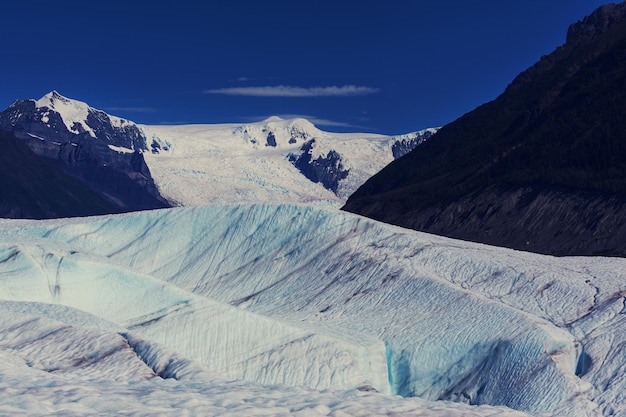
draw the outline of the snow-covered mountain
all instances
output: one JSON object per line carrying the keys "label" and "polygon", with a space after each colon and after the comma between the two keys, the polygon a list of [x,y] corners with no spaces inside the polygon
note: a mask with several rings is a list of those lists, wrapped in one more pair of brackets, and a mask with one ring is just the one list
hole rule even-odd
{"label": "snow-covered mountain", "polygon": [[66,98],[54,91],[37,100],[17,100],[0,114],[0,128],[11,132],[22,141],[37,155],[50,159],[67,173],[83,182],[120,211],[128,211],[168,207],[168,202],[160,196],[143,157],[143,152],[146,148],[146,139],[141,130],[132,122],[109,115],[82,102]]}
{"label": "snow-covered mountain", "polygon": [[[10,310],[0,332],[3,360],[0,371],[26,397],[0,396],[0,410],[24,410],[42,403],[66,403],[51,386],[69,389],[77,410],[103,410],[87,393],[100,387],[132,408],[138,406],[133,393],[119,394],[119,381],[170,405],[205,407],[232,404],[242,408],[258,391],[257,404],[248,404],[251,415],[271,406],[267,414],[340,415],[339,411],[363,415],[432,412],[457,415],[460,405],[394,398],[386,394],[512,407],[521,411],[575,416],[626,415],[626,380],[624,376],[626,325],[623,312],[626,293],[626,260],[614,258],[555,258],[448,239],[387,225],[347,213],[305,205],[273,205],[181,208],[92,218],[45,221],[4,221],[0,223],[0,290],[1,308]],[[473,407],[462,410],[476,415],[491,415],[507,411]],[[216,397],[234,388],[222,403]],[[178,403],[170,392],[179,390],[182,396]],[[224,378],[252,382],[225,383]],[[306,386],[323,392],[285,386]],[[363,408],[348,408],[359,402]]]}
{"label": "snow-covered mountain", "polygon": [[432,135],[437,129],[428,129],[399,136],[390,136],[362,133],[341,134],[322,131],[305,119],[284,120],[276,116],[257,123],[237,124],[158,126],[138,125],[52,91],[38,100],[18,100],[0,114],[0,128],[11,131],[37,154],[62,162],[69,173],[84,181],[114,203],[129,210],[165,207],[168,202],[177,205],[189,206],[219,203],[284,202],[317,202],[339,206],[364,182],[393,160],[405,154]]}
{"label": "snow-covered mountain", "polygon": [[18,100],[11,104],[2,119],[9,119],[7,125],[13,127],[19,126],[17,130],[24,130],[36,139],[44,140],[49,138],[36,136],[40,132],[48,137],[53,131],[61,143],[67,141],[76,143],[85,136],[105,142],[113,149],[122,148],[131,152],[136,150],[141,151],[146,150],[146,140],[142,132],[133,122],[110,115],[101,110],[96,109],[83,102],[65,97],[56,91],[52,91],[37,100]]}
{"label": "snow-covered mountain", "polygon": [[162,195],[184,206],[218,203],[280,202],[322,202],[338,205],[370,177],[396,158],[403,155],[431,136],[437,129],[428,129],[400,136],[389,136],[359,133],[342,134],[322,131],[305,119],[284,119],[272,117],[264,121],[246,124],[184,125],[178,126],[141,126],[153,152],[145,157]]}
{"label": "snow-covered mountain", "polygon": [[106,172],[94,168],[130,166],[138,173],[145,171],[163,196],[187,207],[108,216],[44,221],[0,220],[0,415],[179,414],[184,411],[199,415],[483,415],[522,416],[523,412],[575,416],[626,416],[626,319],[626,260],[614,258],[555,258],[437,237],[384,224],[335,209],[364,180],[432,134],[432,129],[398,137],[366,134],[338,134],[321,131],[306,120],[273,118],[243,125],[138,126],[52,92],[40,100],[19,101],[0,114],[0,123],[39,153],[66,163],[69,170],[89,167],[91,174]]}

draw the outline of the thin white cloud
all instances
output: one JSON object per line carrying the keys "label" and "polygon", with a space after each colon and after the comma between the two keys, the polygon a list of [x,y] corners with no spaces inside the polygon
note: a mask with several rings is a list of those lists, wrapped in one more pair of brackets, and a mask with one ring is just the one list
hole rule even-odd
{"label": "thin white cloud", "polygon": [[238,96],[271,97],[319,97],[358,96],[378,93],[380,90],[376,88],[364,86],[347,85],[343,86],[311,87],[306,88],[293,86],[278,85],[278,86],[239,87],[206,90],[205,94],[216,94]]}
{"label": "thin white cloud", "polygon": [[305,119],[317,126],[333,127],[356,128],[360,128],[367,129],[366,126],[355,125],[350,123],[331,120],[317,117],[312,115],[296,114],[275,114],[271,115],[252,116],[244,117],[238,119],[247,123],[254,122],[265,120],[272,116],[277,116],[283,119],[293,119],[300,118]]}
{"label": "thin white cloud", "polygon": [[278,116],[284,119],[288,119],[301,118],[305,119],[309,121],[315,125],[325,126],[346,127],[357,127],[345,122],[335,121],[314,116],[310,115],[286,114],[279,114]]}
{"label": "thin white cloud", "polygon": [[141,113],[153,113],[159,111],[155,108],[145,107],[106,107],[105,110],[110,111],[130,112]]}

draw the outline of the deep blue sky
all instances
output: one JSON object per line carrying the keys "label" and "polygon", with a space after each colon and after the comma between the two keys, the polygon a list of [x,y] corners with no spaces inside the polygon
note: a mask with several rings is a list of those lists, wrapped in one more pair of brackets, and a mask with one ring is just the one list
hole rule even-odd
{"label": "deep blue sky", "polygon": [[0,35],[3,47],[0,68],[0,108],[4,109],[17,98],[38,98],[54,89],[64,95],[140,123],[215,123],[259,120],[272,115],[300,115],[308,117],[322,129],[334,131],[367,131],[396,134],[445,124],[500,94],[516,75],[564,42],[568,26],[609,1],[591,0],[328,0],[304,1],[252,0],[100,1],[33,1],[3,2]]}

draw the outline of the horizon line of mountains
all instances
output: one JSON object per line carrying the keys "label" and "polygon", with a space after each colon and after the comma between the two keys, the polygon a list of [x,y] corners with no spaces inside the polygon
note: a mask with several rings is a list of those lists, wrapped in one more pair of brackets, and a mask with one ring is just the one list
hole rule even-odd
{"label": "horizon line of mountains", "polygon": [[[162,192],[155,181],[146,160],[146,154],[167,155],[181,143],[171,143],[151,126],[138,125],[130,121],[113,116],[79,101],[64,97],[55,90],[37,100],[29,99],[17,100],[0,113],[0,137],[5,143],[3,156],[7,161],[0,169],[6,171],[1,182],[0,216],[11,218],[33,218],[38,219],[106,214],[163,208],[191,204]],[[282,119],[274,117],[263,121],[238,126],[226,125],[211,125],[209,132],[221,127],[218,137],[198,138],[198,142],[217,139],[231,151],[237,152],[245,149],[251,153],[274,148],[285,154],[281,161],[296,169],[288,175],[300,175],[310,182],[318,185],[319,194],[326,193],[342,203],[356,187],[340,186],[347,177],[359,185],[375,171],[364,177],[362,172],[354,172],[346,161],[346,146],[342,150],[331,143],[341,135],[321,131],[304,119]],[[363,134],[362,142],[376,144],[384,143],[384,155],[375,155],[379,169],[392,159],[400,157],[431,136],[437,129],[425,129],[420,131],[397,136]],[[199,158],[206,149],[196,149]],[[178,148],[178,153],[191,150]],[[352,136],[342,142],[350,142]],[[160,162],[153,158],[150,163]],[[185,136],[185,132],[175,133]],[[208,187],[213,184],[201,184]]]}
{"label": "horizon line of mountains", "polygon": [[[342,209],[391,224],[460,239],[558,256],[571,255],[626,256],[626,3],[604,5],[568,29],[566,43],[517,76],[501,95],[438,130],[397,144],[394,161],[355,190]],[[17,218],[72,217],[171,207],[172,203],[161,195],[142,153],[161,151],[164,144],[149,141],[135,124],[93,109],[83,119],[69,120],[54,110],[54,102],[42,107],[44,98],[67,104],[64,97],[54,91],[40,100],[18,100],[0,114],[0,142],[3,146],[0,182],[0,217]],[[324,159],[311,158],[312,142],[303,143],[291,162],[308,178],[334,192],[348,173],[336,151]],[[276,145],[274,136],[268,133],[266,146]],[[127,151],[114,151],[111,146]]]}

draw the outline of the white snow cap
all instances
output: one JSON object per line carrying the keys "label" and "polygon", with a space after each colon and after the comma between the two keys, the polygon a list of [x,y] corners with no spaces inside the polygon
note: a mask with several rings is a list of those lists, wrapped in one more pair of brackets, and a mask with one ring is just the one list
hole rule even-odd
{"label": "white snow cap", "polygon": [[272,116],[264,120],[264,122],[279,122],[284,120],[284,119],[278,116]]}
{"label": "white snow cap", "polygon": [[[87,118],[90,112],[98,112],[106,114],[106,112],[91,107],[86,103],[78,100],[70,99],[53,90],[35,102],[36,108],[41,109],[49,109],[58,113],[61,117],[65,125],[70,132],[78,134],[84,131],[88,132],[93,137],[97,137],[92,128],[87,122]],[[125,119],[113,116],[107,114],[110,122],[113,127],[122,128],[130,125],[134,125],[134,123]],[[48,117],[48,113],[44,113],[42,120],[47,123],[44,118]]]}
{"label": "white snow cap", "polygon": [[77,133],[82,133],[79,127],[82,127],[82,131],[87,131],[93,138],[96,135],[86,121],[90,107],[84,102],[69,99],[63,96],[56,91],[52,91],[35,102],[36,108],[47,108],[56,112],[60,115],[69,132]]}

